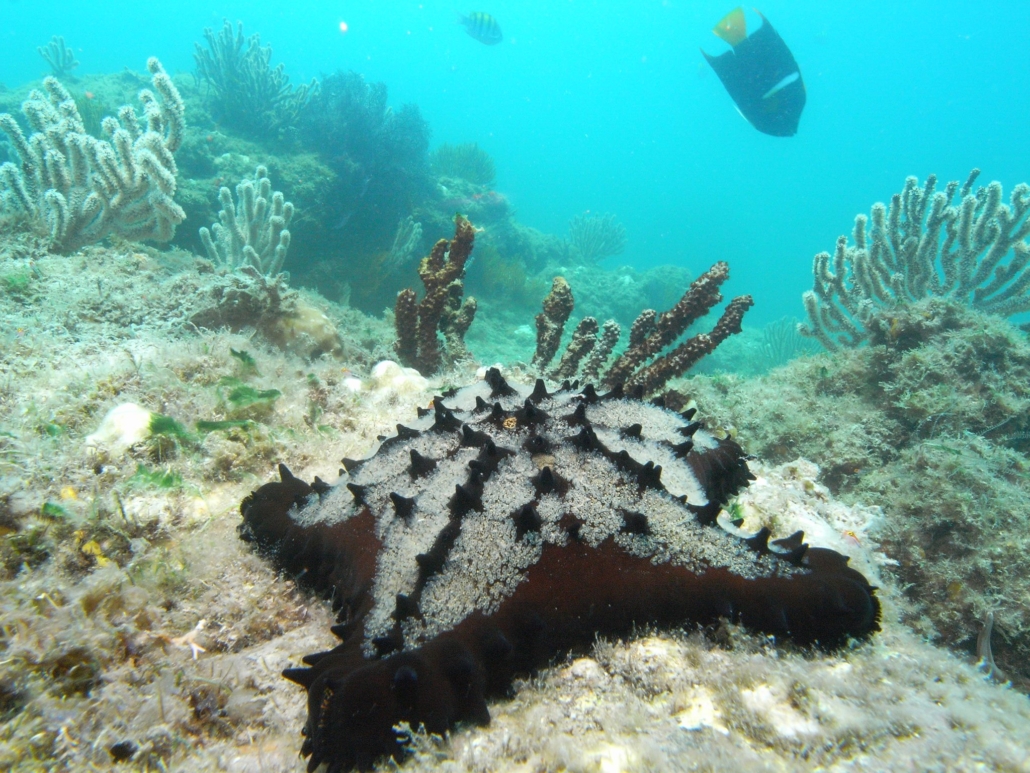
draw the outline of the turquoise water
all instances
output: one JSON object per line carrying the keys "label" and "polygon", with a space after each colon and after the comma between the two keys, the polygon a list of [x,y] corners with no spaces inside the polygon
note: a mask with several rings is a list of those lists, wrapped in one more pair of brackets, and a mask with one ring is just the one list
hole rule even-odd
{"label": "turquoise water", "polygon": [[[440,2],[180,2],[173,4],[5,1],[0,19],[0,81],[11,87],[44,75],[47,67],[34,50],[55,34],[64,35],[82,63],[77,73],[142,69],[148,55],[157,55],[171,73],[193,71],[192,50],[204,27],[220,27],[223,18],[243,21],[245,34],[260,33],[296,84],[343,67],[388,84],[391,103],[417,102],[433,131],[433,143],[476,141],[493,155],[499,169],[496,187],[514,202],[519,220],[548,232],[564,234],[569,218],[583,211],[615,212],[627,228],[627,252],[604,265],[678,263],[697,273],[721,258],[734,269],[728,292],[755,294],[752,325],[788,314],[803,316],[799,295],[810,286],[811,257],[851,228],[853,216],[900,189],[906,175],[964,178],[972,166],[983,168],[982,181],[1000,180],[1007,189],[1030,178],[1030,77],[1030,4],[1022,0],[994,2],[768,2],[759,7],[792,49],[808,87],[808,101],[797,136],[786,139],[762,135],[743,120],[699,52],[724,50],[710,29],[730,8],[730,3],[647,0],[572,1],[498,0],[468,8]],[[504,29],[504,42],[490,48],[471,39],[456,22],[456,11],[490,11]]]}

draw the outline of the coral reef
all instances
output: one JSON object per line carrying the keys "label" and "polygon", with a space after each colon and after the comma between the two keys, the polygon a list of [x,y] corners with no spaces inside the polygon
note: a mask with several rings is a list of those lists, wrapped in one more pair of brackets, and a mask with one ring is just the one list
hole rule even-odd
{"label": "coral reef", "polygon": [[822,481],[841,497],[882,506],[886,514],[878,536],[895,565],[890,569],[914,605],[907,617],[921,632],[971,654],[985,611],[995,612],[994,656],[999,668],[1025,690],[1030,683],[1030,616],[1021,600],[1030,590],[1027,579],[1018,569],[1030,547],[1030,478],[1027,474],[1030,424],[1030,348],[1024,335],[999,317],[978,312],[953,299],[930,298],[872,315],[873,345],[798,360],[759,379],[743,380],[733,376],[699,377],[673,385],[691,396],[762,459],[783,461],[803,456],[820,464]]}
{"label": "coral reef", "polygon": [[[191,115],[193,119],[183,144],[175,158],[180,174],[176,199],[186,214],[186,220],[178,227],[173,244],[201,255],[209,255],[198,233],[202,227],[212,230],[211,224],[219,222],[219,190],[227,186],[233,193],[241,181],[254,178],[256,166],[264,166],[275,190],[281,190],[295,208],[289,227],[293,237],[285,264],[294,280],[304,276],[315,259],[326,259],[324,235],[331,231],[330,213],[323,204],[332,194],[334,174],[315,152],[297,152],[284,144],[272,151],[232,133],[211,126],[211,118]],[[180,90],[190,105],[203,103],[195,85],[185,78]],[[324,278],[318,285],[324,295],[328,295],[329,281],[342,282],[352,278],[352,271],[340,272],[337,261],[337,276]],[[237,213],[241,212],[240,204],[236,201]],[[307,285],[315,284],[314,279],[308,279]]]}
{"label": "coral reef", "polygon": [[142,122],[130,105],[121,107],[118,118],[106,117],[102,124],[107,141],[87,135],[81,117],[68,91],[52,76],[44,79],[45,94],[34,90],[22,108],[34,133],[27,139],[11,114],[0,114],[0,129],[9,136],[19,162],[0,165],[0,213],[24,216],[33,229],[48,234],[50,249],[65,255],[113,234],[132,240],[168,241],[185,215],[173,199],[176,189],[174,153],[181,144],[185,128],[183,100],[156,58],[150,58],[147,65],[160,100],[147,88],[138,93],[145,112]]}
{"label": "coral reef", "polygon": [[338,647],[303,658],[308,668],[288,668],[283,675],[308,690],[309,714],[301,754],[310,757],[309,768],[370,769],[378,756],[402,757],[404,745],[393,728],[401,721],[439,735],[460,721],[484,726],[490,719],[485,697],[506,692],[515,678],[600,635],[624,636],[640,625],[666,626],[715,622],[720,616],[798,642],[833,647],[878,630],[879,604],[868,581],[837,552],[804,544],[802,531],[770,543],[769,528],[750,534],[716,518],[725,502],[751,479],[741,448],[731,439],[716,440],[689,417],[616,393],[598,397],[592,386],[549,393],[541,379],[532,389],[510,385],[495,368],[481,382],[433,403],[412,426],[401,425],[364,461],[344,460],[347,485],[307,484],[279,465],[280,481],[264,485],[241,503],[242,534],[291,575],[303,575],[339,607]]}
{"label": "coral reef", "polygon": [[[1006,317],[1030,309],[1030,185],[1020,183],[1011,192],[1009,205],[1002,204],[1002,185],[997,182],[972,190],[980,170],[974,169],[960,189],[958,181],[949,182],[943,192],[936,192],[937,177],[931,174],[921,188],[916,177],[908,177],[902,193],[893,195],[889,210],[881,203],[874,204],[870,217],[856,216],[851,247],[846,236],[839,237],[834,255],[819,253],[813,261],[814,289],[803,296],[810,325],[798,328],[803,334],[815,337],[829,350],[856,346],[870,338],[869,320],[874,313],[929,296],[951,297],[983,311]],[[951,204],[958,192],[959,203]]]}
{"label": "coral reef", "polygon": [[467,269],[466,289],[475,295],[480,302],[488,304],[499,312],[515,315],[529,312],[538,307],[540,297],[546,292],[548,281],[539,275],[530,276],[520,255],[504,255],[495,245],[495,240],[481,237],[477,239],[475,259]]}
{"label": "coral reef", "polygon": [[[492,610],[524,600],[509,585],[476,583],[483,562],[512,561],[557,533],[564,556],[657,542],[652,509],[614,506],[658,497],[640,449],[667,411],[634,403],[643,383],[606,395],[570,384],[604,384],[612,361],[647,344],[660,315],[691,281],[682,268],[600,270],[567,241],[525,227],[482,169],[463,172],[418,149],[429,132],[413,107],[390,111],[383,86],[350,76],[351,106],[323,116],[289,102],[297,94],[257,41],[252,61],[288,101],[277,129],[245,129],[225,119],[216,89],[205,79],[125,70],[0,89],[4,133],[0,142],[0,641],[0,769],[20,773],[73,770],[304,771],[297,730],[316,707],[278,672],[309,673],[301,655],[356,645],[332,639],[333,609],[238,539],[238,504],[287,460],[299,479],[329,481],[310,494],[309,515],[354,496],[343,484],[371,481],[369,509],[384,518],[383,546],[423,539],[416,550],[380,556],[410,570],[376,602],[376,649],[403,643],[411,655],[469,591],[481,589]],[[744,445],[755,481],[726,503],[719,525],[772,551],[746,558],[782,565],[781,581],[807,572],[772,554],[795,545],[794,533],[851,559],[849,566],[877,588],[883,632],[832,651],[795,646],[788,634],[766,636],[747,605],[717,611],[629,629],[594,609],[568,656],[535,652],[531,680],[489,671],[488,702],[463,706],[482,726],[397,724],[380,736],[392,751],[401,743],[412,771],[752,769],[801,772],[904,768],[1027,770],[1030,684],[1025,556],[1030,549],[1030,354],[1025,336],[1001,319],[1027,296],[1027,191],[914,182],[862,226],[873,295],[862,298],[859,242],[845,239],[842,286],[861,313],[852,319],[834,287],[834,257],[825,264],[824,287],[867,345],[840,347],[750,379],[805,349],[786,321],[734,335],[688,372],[657,389],[667,409],[701,410],[711,431],[671,438],[670,445]],[[433,334],[440,364],[430,377],[395,362],[393,301],[409,271],[453,225],[455,211],[480,226],[460,284],[479,301],[476,324],[453,281]],[[576,291],[545,367],[534,362],[533,315],[556,274]],[[562,588],[547,597],[565,623],[580,586],[614,584],[612,608],[629,609],[622,574],[561,562]],[[244,180],[253,188],[254,218],[246,214],[248,194],[223,196],[254,256],[220,248],[218,223],[205,260],[199,227],[220,221],[215,194]],[[593,548],[590,522],[563,522],[557,506],[607,492],[591,472],[607,461],[623,484],[602,505],[604,542]],[[391,696],[432,693],[422,706],[447,702],[421,668],[439,663],[432,656],[403,671],[393,652],[369,663],[392,675]],[[512,395],[488,398],[485,384],[467,387],[478,361],[504,363]],[[438,467],[423,479],[374,467],[413,448]],[[599,445],[572,451],[564,425],[582,403]],[[448,409],[496,447],[463,445],[466,433],[425,431]],[[271,223],[274,190],[253,173],[258,163],[298,207],[291,222]],[[346,306],[274,275],[283,267],[277,228],[293,230],[289,270]],[[299,126],[347,140],[302,152]],[[417,615],[398,622],[396,591],[418,590]],[[649,420],[616,422],[599,413],[634,404]],[[523,507],[501,507],[521,490],[535,502],[540,530]],[[658,482],[673,491],[685,461],[663,464]],[[427,582],[422,565],[435,546],[451,550]],[[460,686],[469,661],[458,658],[439,684]],[[125,201],[104,180],[134,186],[122,213],[98,213]],[[567,490],[536,494],[545,466]],[[651,578],[668,572],[664,555],[635,567]],[[534,434],[555,440],[555,454],[522,443]],[[443,285],[451,262],[445,247],[432,279]],[[159,249],[132,240],[169,236],[177,247]],[[640,378],[678,339],[633,368]],[[417,437],[392,437],[418,411]],[[687,550],[727,536],[712,525]],[[455,483],[484,504],[451,519],[466,504]],[[233,25],[231,44],[247,60],[249,43]],[[190,127],[174,120],[175,103],[190,105]],[[435,493],[448,469],[457,471],[445,496]],[[519,625],[501,632],[520,653]],[[715,325],[715,310],[693,324],[699,332]],[[416,294],[407,329],[419,330]],[[413,500],[411,524],[394,517]],[[453,457],[422,453],[432,441]],[[939,252],[927,270],[933,228]],[[684,529],[695,522],[675,504]]]}
{"label": "coral reef", "polygon": [[[547,281],[556,274],[565,273],[569,265],[562,263],[565,242],[559,237],[541,232],[518,222],[514,217],[509,216],[496,221],[487,232],[480,236],[480,244],[488,244],[498,250],[499,254],[510,260],[517,260],[522,263],[527,274],[547,274]],[[549,266],[554,266],[555,270],[550,270]]]}
{"label": "coral reef", "polygon": [[251,138],[267,141],[272,138],[280,138],[296,128],[300,113],[317,87],[317,81],[294,88],[290,84],[282,63],[273,68],[269,65],[272,54],[271,46],[261,46],[260,35],[256,34],[247,39],[243,37],[242,22],[238,22],[235,33],[227,18],[217,36],[211,28],[204,29],[207,50],[196,42],[194,56],[198,74],[215,91],[211,104],[216,118],[227,126]]}
{"label": "coral reef", "polygon": [[[455,220],[455,235],[449,243],[446,239],[439,240],[428,256],[421,261],[418,272],[425,289],[424,298],[419,302],[415,290],[407,289],[398,294],[395,306],[396,351],[399,358],[407,366],[416,368],[424,375],[434,375],[444,363],[449,365],[468,356],[464,344],[464,337],[475,316],[476,302],[472,296],[462,301],[465,266],[474,245],[475,231],[469,221],[459,215]],[[445,344],[441,348],[440,333]]]}
{"label": "coral reef", "polygon": [[496,175],[495,165],[490,155],[475,142],[453,145],[444,143],[430,155],[430,162],[433,173],[440,177],[459,178],[475,185],[486,186],[492,184]]}
{"label": "coral reef", "polygon": [[289,225],[294,213],[293,203],[286,201],[281,191],[273,192],[266,167],[258,166],[252,179],[243,179],[236,188],[239,214],[228,187],[220,188],[219,198],[222,208],[219,214],[220,224],[213,224],[214,237],[206,227],[199,230],[200,237],[212,261],[233,270],[244,265],[252,266],[265,276],[274,277],[280,273],[291,241]]}
{"label": "coral reef", "polygon": [[53,77],[70,77],[72,70],[79,66],[79,62],[75,57],[73,50],[67,46],[63,37],[59,35],[54,35],[46,46],[37,47],[37,53],[49,64]]}
{"label": "coral reef", "polygon": [[484,185],[471,183],[463,179],[451,177],[437,177],[435,194],[427,199],[423,206],[436,212],[440,218],[450,219],[457,211],[475,222],[494,228],[503,224],[512,226],[511,209],[508,200],[503,194]]}
{"label": "coral reef", "polygon": [[[186,765],[195,770],[215,769],[214,758],[244,742],[238,735],[268,727],[267,671],[239,652],[264,645],[313,619],[302,598],[245,552],[226,553],[235,542],[221,489],[240,487],[236,500],[248,489],[243,481],[272,462],[267,455],[299,450],[296,437],[339,444],[339,454],[354,453],[348,427],[376,432],[375,409],[356,410],[336,360],[308,362],[265,345],[258,336],[195,329],[185,318],[201,287],[214,276],[190,255],[90,247],[71,257],[48,256],[41,239],[0,237],[0,276],[17,276],[24,267],[29,278],[23,293],[0,292],[0,311],[13,327],[0,348],[0,368],[7,384],[0,409],[0,717],[0,768],[20,772],[101,769],[116,762],[128,770],[167,769],[199,744],[213,750],[212,759]],[[260,396],[275,392],[282,395],[260,418],[236,419],[248,389]],[[361,354],[353,339],[344,344],[353,367],[369,368],[371,352]],[[132,402],[141,407],[106,423],[102,419],[112,408]],[[350,330],[362,328],[357,314],[347,320]],[[368,339],[389,334],[378,328]],[[311,639],[300,650],[320,646]]]}
{"label": "coral reef", "polygon": [[569,222],[568,244],[579,261],[592,266],[609,257],[623,253],[626,245],[626,230],[613,214],[579,214]]}
{"label": "coral reef", "polygon": [[[126,243],[90,246],[70,258],[47,254],[44,240],[3,229],[0,239],[0,486],[0,769],[21,773],[98,770],[305,771],[297,732],[306,716],[305,694],[278,673],[284,665],[302,666],[300,655],[334,647],[332,610],[260,558],[236,536],[239,500],[270,478],[277,459],[289,459],[297,476],[335,481],[340,457],[359,458],[442,389],[392,364],[390,324],[300,291],[301,298],[325,312],[340,333],[341,357],[304,358],[270,345],[254,326],[195,328],[188,318],[213,300],[208,289],[247,274],[214,272],[208,259]],[[874,512],[835,500],[805,462],[770,466],[748,460],[757,478],[729,508],[752,532],[768,526],[778,539],[804,528],[809,541],[852,556],[851,564],[879,588],[884,630],[866,643],[829,653],[801,649],[728,623],[589,643],[489,705],[490,726],[457,728],[446,740],[411,731],[409,769],[416,771],[614,770],[645,766],[661,773],[687,768],[840,773],[858,768],[901,769],[915,759],[933,769],[1018,771],[1027,768],[1030,707],[1024,695],[985,681],[981,672],[897,621],[911,606],[890,576],[879,577]],[[972,514],[999,486],[1022,497],[988,505],[1006,531],[998,535],[1000,583],[1025,596],[1019,573],[1026,474],[990,465],[969,502],[955,496],[944,471],[931,482],[927,510],[958,502]],[[127,401],[180,422],[190,437],[179,438],[169,425],[135,443],[119,459],[95,456],[83,443],[111,409]],[[709,407],[700,389],[709,379],[692,378],[699,400],[723,417],[731,406],[763,425],[739,422],[741,437],[775,430],[769,407],[796,399],[781,380],[764,397],[725,377]],[[871,430],[884,419],[846,390],[788,415],[840,440],[847,425]],[[812,392],[848,375],[824,357],[790,366]],[[1012,611],[998,609],[993,643],[999,666],[1012,676]],[[118,73],[96,89],[115,105],[125,100],[114,86],[137,89],[140,79]],[[982,339],[1003,346],[998,321],[987,317]],[[255,165],[238,159],[226,174],[236,181]],[[293,192],[290,166],[269,165]],[[949,451],[927,448],[926,460],[956,459]],[[526,325],[527,362],[533,347],[532,323]]]}

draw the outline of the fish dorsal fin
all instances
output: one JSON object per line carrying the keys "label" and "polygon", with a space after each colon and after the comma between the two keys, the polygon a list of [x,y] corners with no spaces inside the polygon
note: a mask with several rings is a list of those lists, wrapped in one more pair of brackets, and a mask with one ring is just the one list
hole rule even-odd
{"label": "fish dorsal fin", "polygon": [[713,29],[713,33],[734,47],[744,40],[747,36],[746,21],[744,11],[742,7],[737,7],[728,13]]}

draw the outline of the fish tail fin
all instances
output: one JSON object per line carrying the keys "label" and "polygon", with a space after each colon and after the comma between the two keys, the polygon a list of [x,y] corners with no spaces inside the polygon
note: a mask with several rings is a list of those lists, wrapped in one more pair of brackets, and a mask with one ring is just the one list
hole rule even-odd
{"label": "fish tail fin", "polygon": [[469,21],[469,17],[465,14],[459,11],[455,11],[455,20],[457,24],[463,26],[467,26]]}

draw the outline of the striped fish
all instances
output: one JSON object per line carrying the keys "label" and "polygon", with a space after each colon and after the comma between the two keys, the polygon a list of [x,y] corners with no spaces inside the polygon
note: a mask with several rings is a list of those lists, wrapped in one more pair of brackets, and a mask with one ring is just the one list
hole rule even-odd
{"label": "striped fish", "polygon": [[465,28],[467,33],[476,40],[487,45],[494,45],[503,41],[503,34],[497,20],[490,14],[483,12],[471,12],[466,15],[460,15],[458,20]]}

